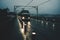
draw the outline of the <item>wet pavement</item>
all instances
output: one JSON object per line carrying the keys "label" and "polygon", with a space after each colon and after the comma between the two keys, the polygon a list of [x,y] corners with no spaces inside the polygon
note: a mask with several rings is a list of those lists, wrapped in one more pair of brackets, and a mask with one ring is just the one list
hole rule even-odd
{"label": "wet pavement", "polygon": [[[56,30],[55,26],[56,26],[54,23],[50,22],[49,21],[46,25],[46,21],[40,20],[38,20],[38,23],[36,19],[32,19],[31,21],[32,27],[32,33],[33,31],[36,32],[36,35],[32,35],[36,37],[33,38],[32,36],[32,40],[57,40],[55,39],[56,37]],[[53,30],[53,23],[55,25]],[[43,21],[43,22],[42,23],[42,21]]]}
{"label": "wet pavement", "polygon": [[[37,24],[37,20],[36,19],[31,19],[31,28],[33,29],[31,31],[36,33],[36,35],[31,34],[31,40],[56,40],[56,39],[58,36],[56,37],[56,31],[57,31],[57,29],[56,28],[58,28],[58,30],[59,30],[59,25],[60,25],[60,23],[52,23],[52,22],[48,22],[47,24],[46,21],[44,21],[42,22],[42,20],[39,20]],[[2,19],[0,19],[1,22],[0,22],[0,28],[1,30],[0,31],[1,34],[0,34],[1,35],[1,38],[2,40],[23,40],[22,34],[19,32],[19,26],[18,26],[17,18],[16,17],[12,19],[11,18],[8,19],[8,18],[6,18],[5,19],[3,18],[3,20]],[[54,24],[54,29],[53,29],[53,24]],[[11,20],[10,19],[11,19]],[[58,32],[59,32],[59,31]]]}

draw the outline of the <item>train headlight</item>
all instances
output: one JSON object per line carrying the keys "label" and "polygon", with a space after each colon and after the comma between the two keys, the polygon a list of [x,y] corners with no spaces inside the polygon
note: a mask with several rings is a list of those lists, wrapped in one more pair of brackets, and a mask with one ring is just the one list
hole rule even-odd
{"label": "train headlight", "polygon": [[31,25],[29,21],[28,24],[29,25]]}
{"label": "train headlight", "polygon": [[25,19],[25,17],[22,17],[22,19]]}

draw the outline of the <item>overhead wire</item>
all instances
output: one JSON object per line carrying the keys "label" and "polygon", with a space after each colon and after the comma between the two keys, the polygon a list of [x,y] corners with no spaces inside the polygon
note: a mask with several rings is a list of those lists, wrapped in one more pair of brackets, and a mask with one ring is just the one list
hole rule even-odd
{"label": "overhead wire", "polygon": [[36,6],[39,6],[46,3],[50,1],[51,0],[46,0],[48,1],[45,1],[41,3],[38,5]]}
{"label": "overhead wire", "polygon": [[32,3],[34,1],[32,0],[26,5],[26,6]]}
{"label": "overhead wire", "polygon": [[[39,6],[44,4],[50,1],[51,0],[46,0],[48,1],[45,1],[35,6]],[[30,1],[30,2],[25,5],[27,6],[33,2],[33,0]],[[22,8],[24,11],[25,8],[26,7]]]}
{"label": "overhead wire", "polygon": [[[33,0],[30,1],[30,2],[25,5],[26,6],[27,6],[33,2]],[[24,6],[23,11],[25,8]]]}

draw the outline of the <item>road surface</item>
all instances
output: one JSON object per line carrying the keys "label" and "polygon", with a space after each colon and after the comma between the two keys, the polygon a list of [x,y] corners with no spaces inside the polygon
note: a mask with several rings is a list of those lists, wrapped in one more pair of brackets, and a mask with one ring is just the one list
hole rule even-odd
{"label": "road surface", "polygon": [[[38,24],[36,19],[31,19],[31,31],[33,31],[31,32],[31,40],[56,40],[56,27],[59,25],[60,25],[59,23],[46,22],[46,21],[38,20]],[[8,20],[6,20],[7,18],[5,19],[5,21],[4,20],[2,21],[2,19],[0,21],[2,21],[0,24],[1,34],[2,36],[1,36],[2,38],[1,38],[2,40],[23,40],[22,34],[20,33],[20,31],[19,31],[18,21],[17,20],[16,16],[15,18],[9,18]],[[32,34],[34,31],[36,34],[34,35],[34,34]],[[4,22],[3,21],[4,21]]]}

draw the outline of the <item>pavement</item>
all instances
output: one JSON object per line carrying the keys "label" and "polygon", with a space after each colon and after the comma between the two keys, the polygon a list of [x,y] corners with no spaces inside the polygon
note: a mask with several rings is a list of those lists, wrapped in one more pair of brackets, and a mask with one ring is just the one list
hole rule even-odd
{"label": "pavement", "polygon": [[[47,22],[43,20],[43,23],[42,20],[38,20],[38,24],[36,19],[31,19],[31,31],[36,33],[36,35],[31,34],[31,40],[56,40],[56,30],[57,32],[56,28],[60,29],[58,28],[60,24],[60,23],[54,23],[50,22],[46,23]],[[0,32],[1,40],[23,40],[22,34],[20,33],[17,19],[16,17],[12,19],[13,18],[9,18],[5,17],[7,18],[0,19]],[[55,25],[53,30],[53,23]],[[11,20],[10,21],[10,19],[11,19]],[[58,32],[59,32],[59,31],[58,30]],[[58,37],[58,36],[57,35],[57,37]]]}

